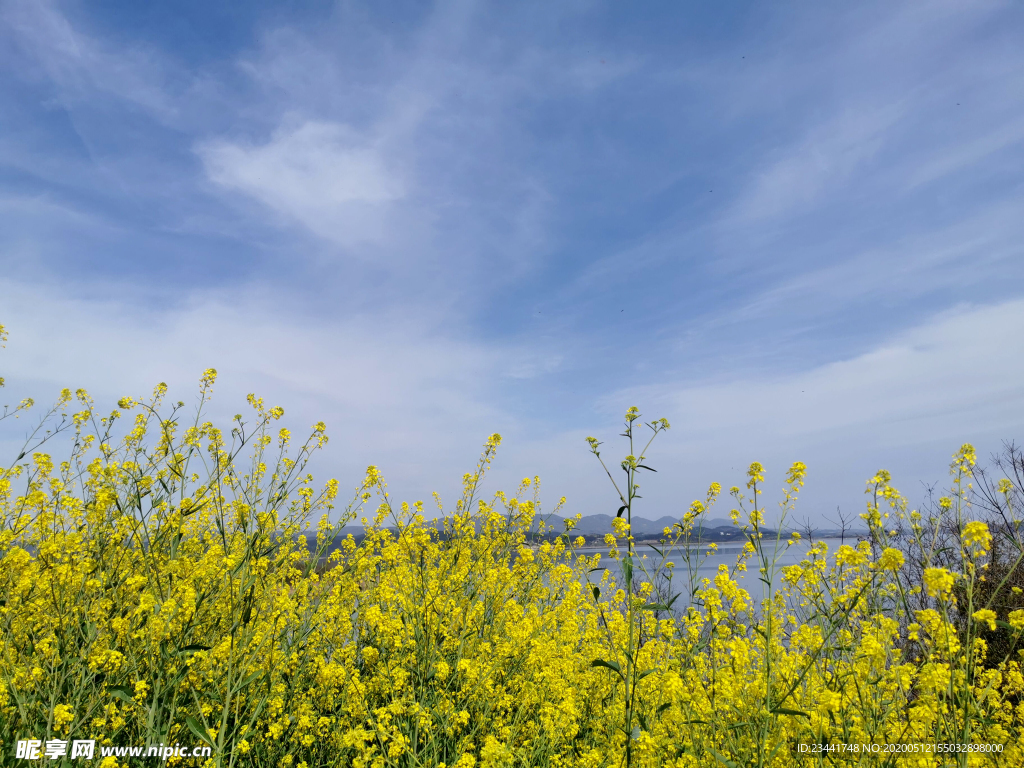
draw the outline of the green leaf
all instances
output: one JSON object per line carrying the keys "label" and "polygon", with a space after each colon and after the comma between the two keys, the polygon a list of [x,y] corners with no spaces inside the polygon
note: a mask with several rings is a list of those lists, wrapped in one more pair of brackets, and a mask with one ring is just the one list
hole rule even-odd
{"label": "green leaf", "polygon": [[213,741],[204,725],[197,720],[194,716],[188,715],[186,718],[186,723],[191,732],[209,746],[214,747]]}
{"label": "green leaf", "polygon": [[651,604],[646,604],[641,607],[641,610],[660,611],[666,611],[670,609],[670,605],[663,603],[649,603]]}
{"label": "green leaf", "polygon": [[740,765],[736,762],[727,758],[712,748],[709,747],[709,750],[716,759],[721,763],[729,768],[740,768]]}
{"label": "green leaf", "polygon": [[620,665],[615,661],[608,661],[600,659],[596,659],[590,663],[592,668],[602,667],[610,669],[615,672],[622,678],[622,675]]}
{"label": "green leaf", "polygon": [[627,505],[623,505],[617,510],[616,514],[616,518],[621,517],[622,513],[627,509]]}
{"label": "green leaf", "polygon": [[135,704],[132,694],[129,688],[126,686],[120,685],[122,686],[107,686],[106,690],[112,696],[129,704]]}
{"label": "green leaf", "polygon": [[208,502],[204,500],[201,504],[189,508],[188,511],[182,513],[181,516],[184,518],[195,514],[207,506]]}
{"label": "green leaf", "polygon": [[239,690],[243,689],[247,687],[253,682],[259,678],[265,676],[266,672],[265,670],[259,670],[252,673],[243,680],[240,685]]}
{"label": "green leaf", "polygon": [[600,589],[596,585],[592,585],[592,592],[595,599],[596,600],[598,600],[600,596]]}
{"label": "green leaf", "polygon": [[653,472],[657,472],[658,471],[646,465],[638,464],[637,467],[638,468],[646,469]]}
{"label": "green leaf", "polygon": [[211,646],[196,644],[192,644],[183,647],[177,650],[177,655],[186,654],[197,653],[195,652],[210,650]]}
{"label": "green leaf", "polygon": [[774,714],[780,714],[798,716],[810,718],[810,714],[802,711],[785,708],[777,708],[771,711]]}

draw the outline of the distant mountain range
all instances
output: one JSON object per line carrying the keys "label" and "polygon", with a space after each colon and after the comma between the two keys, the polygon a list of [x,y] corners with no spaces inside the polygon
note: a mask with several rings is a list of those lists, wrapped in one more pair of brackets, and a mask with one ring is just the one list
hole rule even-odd
{"label": "distant mountain range", "polygon": [[[634,516],[632,523],[633,535],[638,539],[648,539],[660,537],[665,528],[670,528],[680,520],[676,517],[665,516],[655,520]],[[612,531],[613,516],[608,514],[584,515],[573,529],[572,534],[590,537],[601,536]],[[731,535],[741,535],[738,527],[727,517],[712,517],[704,519],[701,523],[705,535],[710,534],[714,536]],[[559,533],[564,531],[564,517],[553,514],[544,516],[548,532]],[[344,534],[351,534],[358,539],[365,532],[362,525],[346,525],[343,530]],[[819,528],[814,531],[816,536],[828,536],[839,533],[838,530]],[[854,537],[865,534],[862,530],[847,531],[847,535]],[[787,526],[787,530],[801,530],[799,526]],[[534,531],[539,527],[539,521],[534,520]],[[429,525],[434,521],[427,521]]]}
{"label": "distant mountain range", "polygon": [[[691,540],[701,540],[707,542],[741,542],[746,540],[746,534],[727,517],[714,517],[703,519],[701,531],[694,529]],[[582,517],[570,533],[572,537],[583,536],[589,546],[601,546],[605,535],[612,532],[612,515],[596,514]],[[634,516],[632,523],[633,534],[637,543],[648,542],[660,539],[665,528],[669,528],[678,522],[678,518],[665,516],[655,520]],[[542,537],[549,540],[563,532],[565,518],[558,515],[545,515],[547,527]],[[358,542],[366,535],[363,525],[345,525],[341,532],[342,537],[350,535]],[[840,530],[819,528],[813,531],[813,538],[837,538],[841,534]],[[847,530],[844,535],[852,542],[867,535],[865,530]],[[304,534],[311,552],[315,546],[316,531],[309,531]],[[788,526],[780,534],[787,538],[792,530],[805,531],[799,526]],[[772,527],[763,527],[765,536],[773,537],[778,534]],[[428,527],[440,527],[441,518],[426,521]],[[535,533],[539,527],[539,521],[535,519],[533,529]],[[336,540],[329,548],[328,553],[339,545]]]}
{"label": "distant mountain range", "polygon": [[[654,520],[634,516],[632,520],[632,532],[635,537],[644,537],[660,535],[665,528],[669,528],[679,522],[679,518],[667,516]],[[611,531],[613,516],[606,514],[597,514],[582,517],[572,531],[584,535],[602,535]],[[735,528],[730,518],[716,517],[704,519],[702,523],[704,530],[713,530],[721,528]],[[564,530],[564,518],[557,515],[544,516],[548,525],[558,531]]]}
{"label": "distant mountain range", "polygon": [[[573,533],[586,536],[596,536],[611,532],[613,516],[606,514],[583,516],[573,529]],[[639,537],[647,537],[661,534],[664,529],[678,523],[678,518],[666,516],[656,520],[634,517],[632,523],[633,535]],[[734,525],[729,518],[716,517],[703,520],[704,530],[714,530],[724,528],[733,529]],[[564,532],[564,517],[556,514],[542,516],[549,531]],[[347,525],[342,531],[356,535],[363,533],[363,525]],[[534,520],[534,531],[539,527],[539,520]]]}
{"label": "distant mountain range", "polygon": [[[638,517],[632,517],[632,532],[637,539],[660,537],[665,528],[669,528],[680,521],[678,517],[665,516],[655,520]],[[606,514],[583,516],[572,532],[587,536],[603,535],[611,531],[613,516]],[[698,522],[704,535],[740,534],[740,528],[729,517],[708,517]],[[558,532],[564,530],[564,518],[557,515],[544,516],[550,526]],[[813,532],[816,537],[838,535],[840,530],[830,527],[817,527]],[[846,535],[854,537],[866,535],[866,530],[859,528],[846,530]],[[796,530],[803,532],[803,526],[795,523],[784,526],[784,532]],[[762,530],[775,530],[773,525],[767,524]],[[695,521],[694,536],[697,532],[697,525]]]}

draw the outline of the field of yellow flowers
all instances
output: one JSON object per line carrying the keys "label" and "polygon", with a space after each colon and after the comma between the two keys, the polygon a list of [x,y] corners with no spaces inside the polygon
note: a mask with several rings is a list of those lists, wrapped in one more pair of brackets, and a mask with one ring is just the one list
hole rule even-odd
{"label": "field of yellow flowers", "polygon": [[[1010,578],[988,582],[994,538],[1017,541],[1018,565],[1020,526],[997,529],[970,517],[973,450],[967,445],[956,455],[950,492],[930,515],[910,511],[884,472],[871,479],[865,520],[870,539],[832,552],[817,543],[800,564],[775,569],[773,559],[796,539],[765,532],[760,464],[733,493],[735,519],[748,541],[736,563],[703,580],[692,562],[638,556],[629,534],[637,477],[648,469],[639,432],[655,436],[669,427],[663,419],[645,426],[634,408],[625,415],[629,454],[608,469],[621,507],[611,539],[613,564],[582,552],[571,531],[540,544],[529,533],[543,517],[536,480],[524,480],[514,494],[478,499],[480,484],[501,439],[493,435],[456,505],[432,523],[422,505],[395,503],[376,467],[370,467],[350,502],[336,509],[337,481],[314,487],[307,460],[328,441],[322,423],[302,442],[277,425],[284,412],[250,395],[251,416],[237,416],[227,432],[165,400],[163,384],[148,399],[121,399],[116,410],[103,416],[86,393],[64,392],[16,461],[0,475],[0,763],[14,765],[18,740],[93,739],[99,744],[209,744],[215,766],[406,766],[855,766],[1024,765],[1024,681],[1019,650],[1024,615]],[[697,542],[702,519],[720,492],[716,484],[664,534],[666,548]],[[796,463],[783,490],[782,513],[791,511],[806,470]],[[989,656],[986,638],[1000,632],[1011,638],[1003,659]],[[341,522],[365,519],[366,539],[339,538]],[[41,450],[45,441],[70,447],[59,461]],[[215,371],[202,379],[201,400],[210,398]],[[318,532],[315,552],[300,535],[312,526]]]}

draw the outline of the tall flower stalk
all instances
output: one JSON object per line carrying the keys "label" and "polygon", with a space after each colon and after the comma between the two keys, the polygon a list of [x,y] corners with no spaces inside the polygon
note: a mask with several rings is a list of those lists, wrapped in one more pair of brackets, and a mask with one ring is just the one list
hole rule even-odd
{"label": "tall flower stalk", "polygon": [[[659,433],[670,428],[669,422],[663,418],[644,424],[652,431],[638,456],[635,448],[642,441],[636,433],[636,424],[642,418],[637,407],[628,408],[624,418],[625,426],[622,436],[628,440],[629,452],[619,464],[625,478],[621,489],[602,457],[599,449],[601,444],[594,436],[586,438],[592,452],[601,464],[618,495],[621,506],[617,509],[613,525],[617,536],[625,536],[626,552],[620,562],[622,581],[625,591],[627,632],[625,648],[618,649],[625,664],[613,659],[595,659],[591,666],[609,668],[622,682],[624,694],[623,699],[622,733],[625,740],[625,761],[627,768],[634,765],[635,743],[648,726],[646,713],[638,710],[638,683],[653,670],[641,670],[639,663],[640,638],[637,615],[642,611],[668,610],[672,605],[648,602],[639,585],[634,583],[634,570],[636,561],[635,540],[632,529],[634,503],[641,498],[638,492],[641,486],[637,481],[639,471],[656,472],[653,468],[645,464],[647,451]],[[594,586],[594,599],[600,598],[599,587]]]}

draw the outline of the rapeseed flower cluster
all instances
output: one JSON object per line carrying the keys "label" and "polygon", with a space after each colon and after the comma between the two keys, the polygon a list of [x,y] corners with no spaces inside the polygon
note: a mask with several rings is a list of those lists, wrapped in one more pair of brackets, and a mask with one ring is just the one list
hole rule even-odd
{"label": "rapeseed flower cluster", "polygon": [[[631,431],[642,424],[637,408],[625,414],[630,446],[616,490],[620,504],[609,563],[566,533],[540,541],[534,531],[547,528],[537,479],[525,479],[515,492],[482,499],[479,489],[501,440],[492,435],[453,508],[429,520],[422,505],[395,502],[378,468],[371,466],[346,506],[337,510],[338,482],[315,486],[306,464],[328,438],[320,423],[303,443],[276,425],[284,412],[250,395],[251,417],[236,416],[227,436],[198,412],[187,420],[161,384],[150,398],[125,398],[105,417],[85,392],[78,392],[79,411],[65,415],[68,456],[58,462],[34,441],[0,478],[0,747],[7,761],[17,739],[95,739],[104,744],[208,743],[213,749],[210,766],[498,767],[790,765],[1023,765],[1024,682],[1019,657],[987,660],[981,635],[1002,620],[988,605],[969,605],[973,621],[964,634],[953,613],[991,546],[991,531],[969,523],[962,543],[973,571],[928,566],[918,584],[907,581],[907,549],[891,539],[885,514],[909,515],[885,472],[872,479],[868,540],[833,552],[815,542],[800,562],[779,570],[777,553],[798,541],[767,529],[760,496],[766,469],[754,463],[732,514],[747,541],[735,563],[707,576],[700,564],[715,548],[699,541],[702,522],[722,491],[718,484],[682,512],[655,552],[682,551],[683,559],[648,559],[637,552],[629,527],[640,473],[652,470]],[[806,745],[966,743],[999,744],[1000,754],[821,752],[809,758]],[[795,463],[784,486],[783,512],[792,509],[807,468]],[[343,535],[342,524],[362,520],[366,538]],[[217,372],[202,377],[200,402],[209,401]],[[1015,610],[1004,625],[1024,632],[1024,612]],[[953,462],[961,476],[971,471],[973,453]],[[656,435],[670,426],[660,419],[649,425]],[[55,418],[73,402],[62,395]]]}

